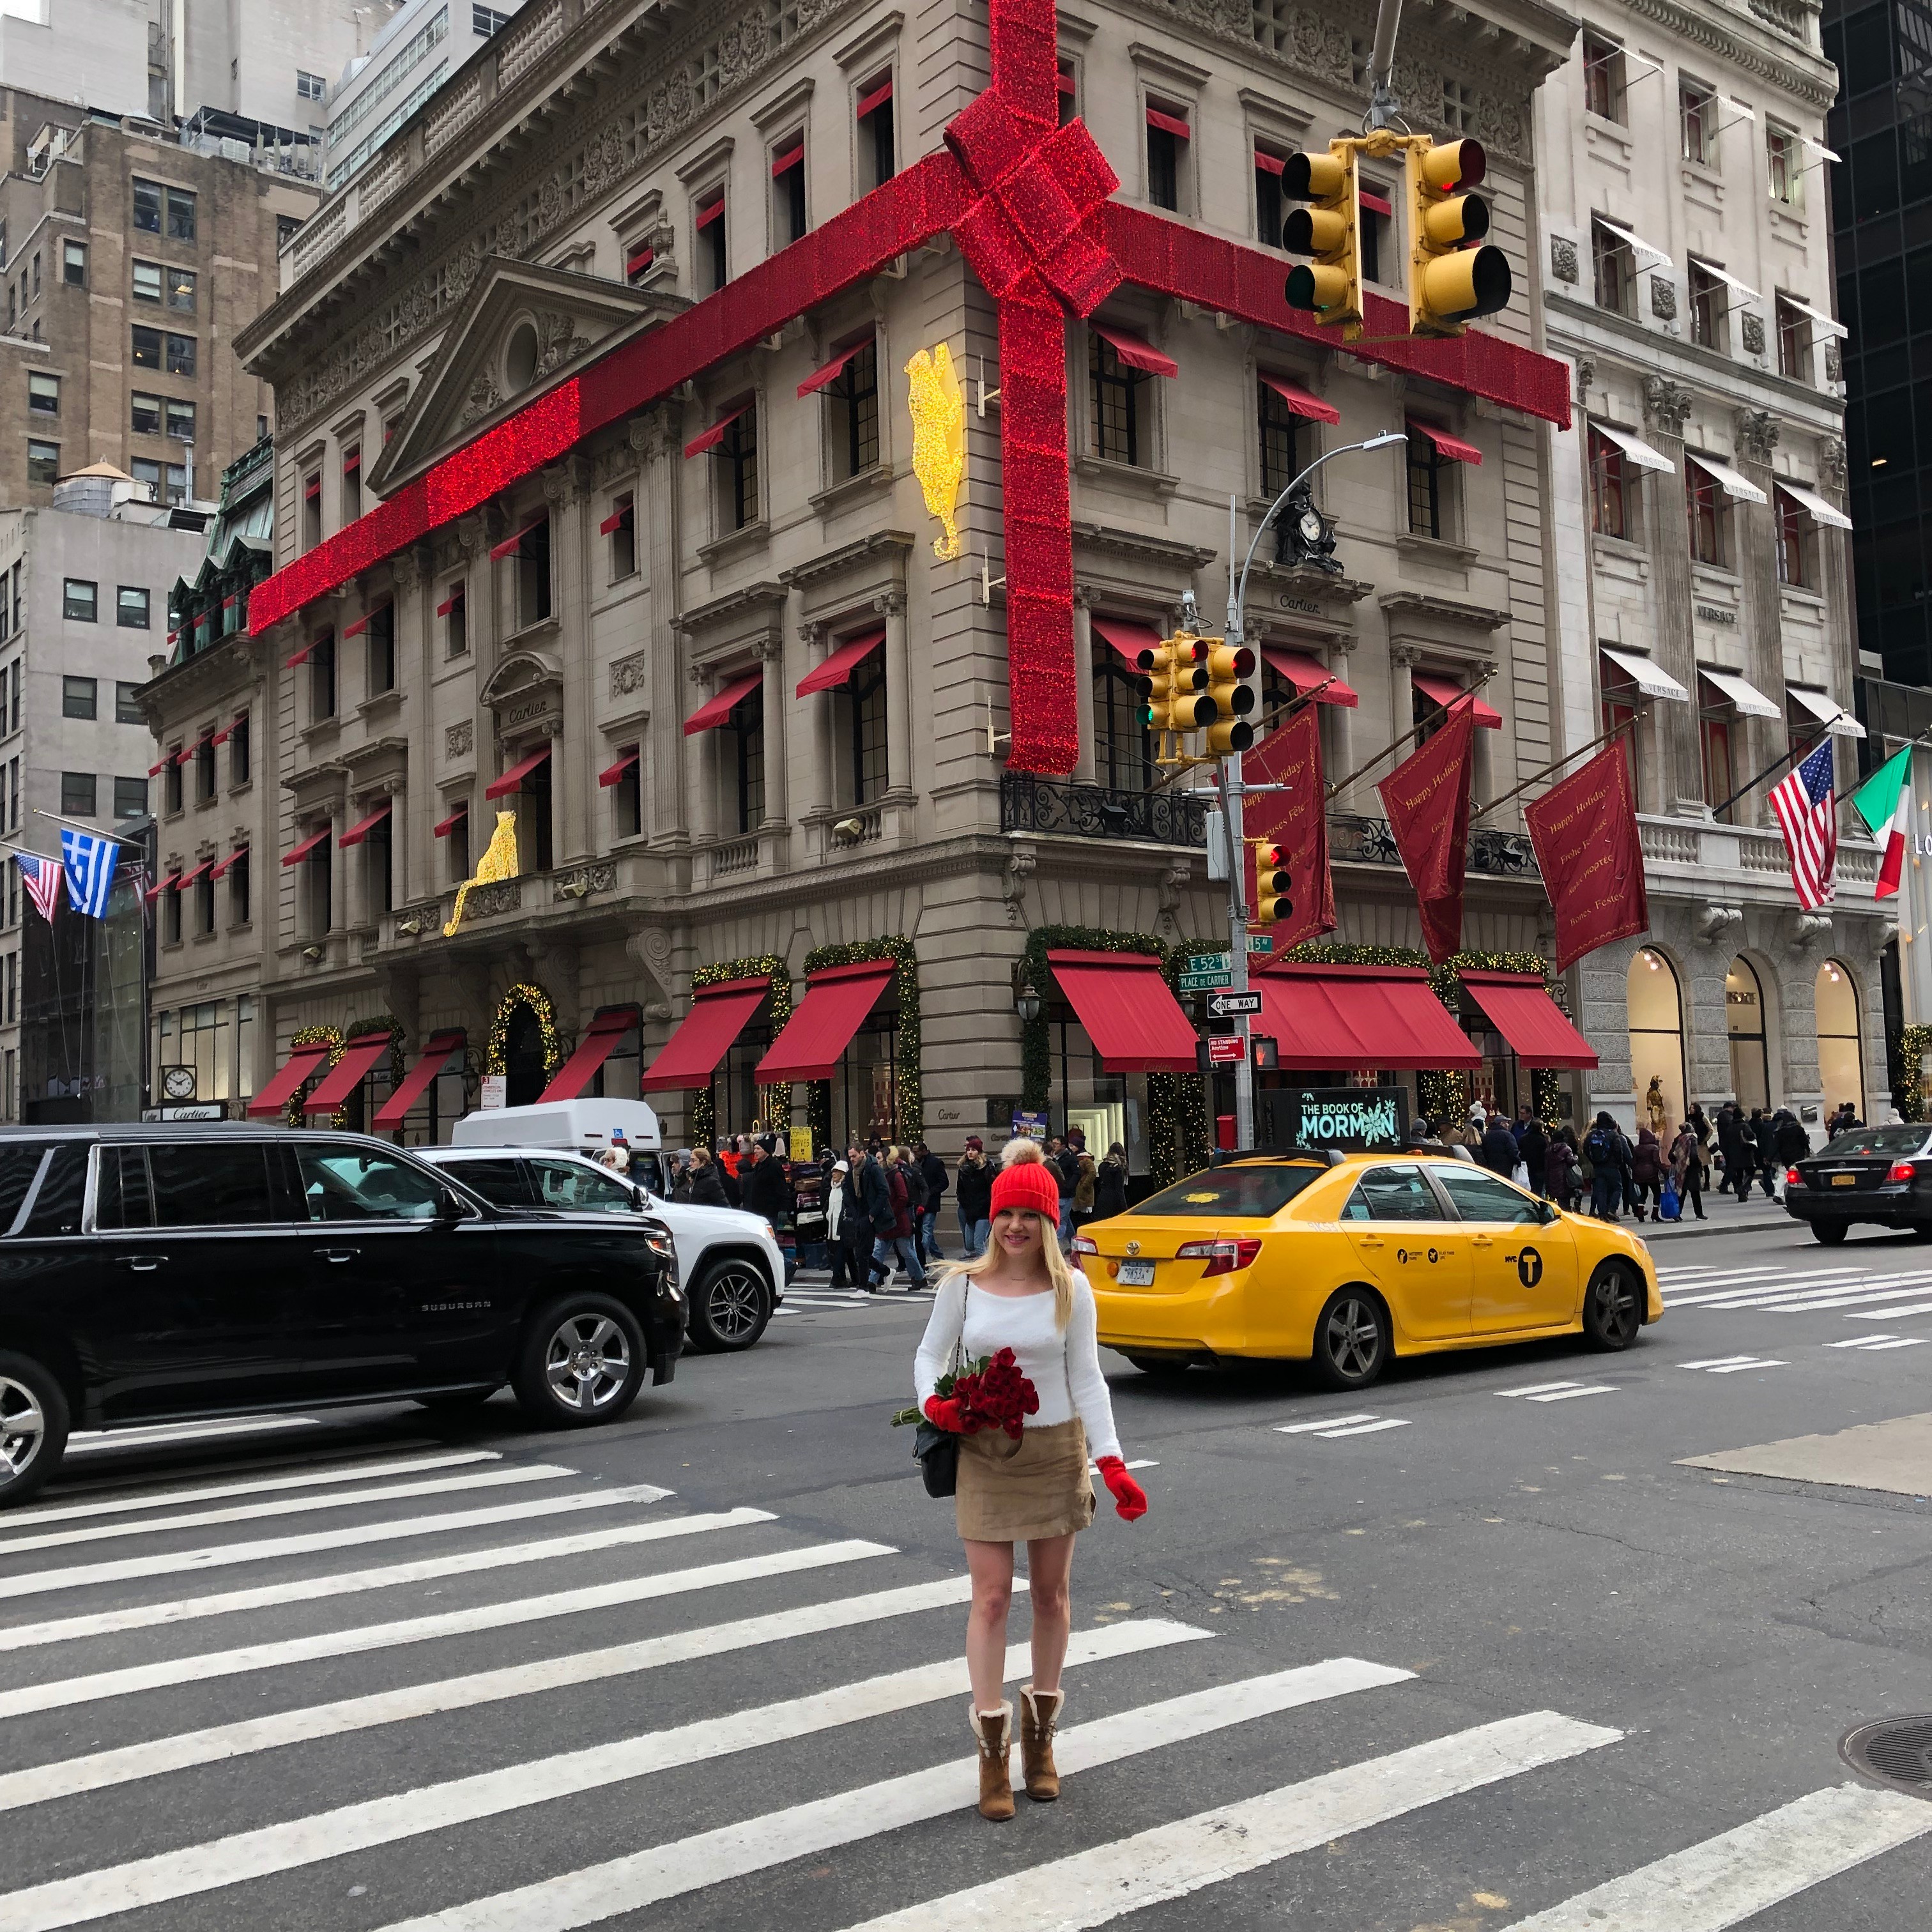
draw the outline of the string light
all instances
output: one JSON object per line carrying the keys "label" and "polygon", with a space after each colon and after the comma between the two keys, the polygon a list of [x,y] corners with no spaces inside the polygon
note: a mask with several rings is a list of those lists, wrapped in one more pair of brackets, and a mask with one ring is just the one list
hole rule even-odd
{"label": "string light", "polygon": [[[774,1036],[789,1020],[792,1010],[792,982],[786,964],[778,956],[769,954],[709,964],[694,969],[692,976],[692,993],[706,986],[737,979],[765,978],[770,982],[770,1028]],[[692,1090],[688,1115],[692,1144],[710,1146],[715,1137],[716,1124],[712,1087]],[[788,1085],[758,1088],[754,1102],[759,1118],[751,1124],[756,1129],[779,1108],[789,1110],[790,1089]]]}
{"label": "string light", "polygon": [[508,1072],[508,1041],[512,1021],[520,1008],[532,1012],[538,1021],[543,1050],[543,1070],[547,1079],[554,1072],[563,1058],[562,1044],[556,1025],[554,1009],[549,996],[541,987],[530,982],[518,982],[508,988],[499,1003],[488,1030],[485,1066],[486,1072],[500,1076]]}
{"label": "string light", "polygon": [[[922,1040],[918,961],[913,944],[900,934],[878,939],[820,946],[807,953],[803,967],[807,975],[828,967],[890,958],[896,962],[893,985],[897,1014],[895,1079],[896,1136],[909,1142],[922,1137]],[[812,1082],[808,1099],[808,1125],[813,1134],[814,1154],[830,1142],[830,1082]]]}

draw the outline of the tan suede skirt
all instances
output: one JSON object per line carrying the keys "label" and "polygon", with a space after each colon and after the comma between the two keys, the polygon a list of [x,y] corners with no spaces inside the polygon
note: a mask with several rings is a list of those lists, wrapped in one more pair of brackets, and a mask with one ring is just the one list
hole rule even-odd
{"label": "tan suede skirt", "polygon": [[963,1540],[1016,1543],[1073,1534],[1090,1526],[1096,1510],[1084,1430],[1078,1418],[1043,1428],[1027,1425],[1017,1443],[998,1431],[969,1435],[961,1441],[956,1496],[957,1528]]}

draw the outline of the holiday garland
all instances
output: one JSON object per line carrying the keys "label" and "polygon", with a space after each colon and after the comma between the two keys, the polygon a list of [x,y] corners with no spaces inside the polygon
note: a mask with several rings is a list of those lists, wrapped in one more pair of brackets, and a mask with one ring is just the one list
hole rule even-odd
{"label": "holiday garland", "polygon": [[[913,944],[901,934],[875,939],[820,946],[807,953],[803,965],[806,975],[826,968],[890,958],[896,964],[893,986],[898,1012],[895,1082],[896,1134],[908,1142],[922,1137],[922,1040],[918,961]],[[808,1100],[808,1123],[813,1133],[815,1153],[830,1137],[830,1083],[814,1082]],[[822,1124],[814,1113],[820,1088],[824,1087],[825,1117]]]}
{"label": "holiday garland", "polygon": [[507,988],[499,1003],[488,1030],[485,1066],[486,1073],[500,1076],[506,1072],[508,1033],[512,1021],[519,1008],[530,1011],[537,1018],[542,1040],[546,1079],[554,1072],[563,1058],[563,1046],[556,1027],[554,1006],[548,994],[541,987],[530,982],[517,982]]}
{"label": "holiday garland", "polygon": [[[314,1045],[327,1045],[330,1049],[324,1067],[332,1070],[340,1060],[344,1050],[344,1036],[339,1029],[327,1025],[312,1025],[297,1029],[291,1036],[291,1050]],[[294,1128],[308,1124],[304,1104],[314,1083],[304,1080],[291,1096],[286,1110],[286,1123]],[[328,1123],[332,1128],[341,1129],[346,1126],[346,1112],[338,1112]]]}
{"label": "holiday garland", "polygon": [[[712,963],[693,970],[691,984],[693,994],[709,986],[741,979],[765,978],[770,982],[770,1027],[774,1036],[789,1019],[792,1010],[791,982],[788,969],[779,956],[767,954]],[[712,1087],[693,1090],[687,1116],[692,1145],[711,1145],[715,1137],[716,1120]],[[754,1130],[769,1124],[782,1110],[787,1118],[778,1124],[788,1126],[790,1091],[788,1086],[759,1087],[756,1105],[759,1118],[751,1124]]]}
{"label": "holiday garland", "polygon": [[1900,1120],[1911,1124],[1922,1119],[1926,1096],[1921,1067],[1922,1056],[1932,1051],[1932,1024],[1918,1024],[1904,1026],[1896,1036],[1893,1054],[1893,1103]]}

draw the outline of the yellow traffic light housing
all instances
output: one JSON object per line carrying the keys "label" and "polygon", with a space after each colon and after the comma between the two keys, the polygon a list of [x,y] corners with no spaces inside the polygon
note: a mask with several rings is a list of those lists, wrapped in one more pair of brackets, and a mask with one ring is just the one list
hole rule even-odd
{"label": "yellow traffic light housing", "polygon": [[1408,285],[1411,334],[1425,336],[1460,336],[1471,318],[1496,313],[1507,305],[1512,292],[1509,265],[1501,249],[1483,243],[1490,226],[1487,202],[1469,190],[1481,182],[1486,173],[1486,153],[1479,142],[1465,140],[1431,146],[1418,139],[1405,150],[1411,245]]}
{"label": "yellow traffic light housing", "polygon": [[1255,842],[1256,876],[1253,909],[1249,922],[1251,926],[1266,926],[1292,913],[1292,904],[1286,897],[1290,878],[1277,845],[1268,840]]}
{"label": "yellow traffic light housing", "polygon": [[1191,732],[1213,722],[1214,714],[1214,701],[1208,694],[1209,677],[1208,660],[1210,646],[1220,640],[1208,640],[1183,631],[1166,641],[1174,656],[1173,698],[1171,711],[1171,725],[1176,732]]}
{"label": "yellow traffic light housing", "polygon": [[1180,734],[1198,728],[1197,711],[1207,700],[1203,695],[1208,682],[1207,644],[1191,634],[1182,632],[1143,649],[1136,657],[1137,668],[1148,679],[1147,724],[1154,736],[1154,762],[1162,766],[1182,763]]}
{"label": "yellow traffic light housing", "polygon": [[1284,292],[1288,307],[1312,312],[1322,325],[1341,324],[1350,332],[1358,332],[1362,322],[1358,153],[1359,143],[1344,137],[1331,142],[1329,153],[1299,153],[1287,157],[1280,182],[1283,197],[1309,204],[1292,210],[1284,224],[1281,245],[1288,253],[1310,256],[1312,262],[1290,270]]}
{"label": "yellow traffic light housing", "polygon": [[1154,646],[1141,649],[1136,657],[1137,668],[1147,681],[1147,726],[1157,736],[1172,730],[1172,711],[1173,659],[1168,640],[1162,640]]}
{"label": "yellow traffic light housing", "polygon": [[1252,676],[1256,666],[1255,654],[1245,646],[1230,646],[1220,638],[1201,640],[1206,650],[1207,693],[1214,714],[1207,724],[1205,749],[1209,756],[1218,758],[1247,750],[1253,742],[1252,728],[1244,721],[1255,706],[1255,693],[1246,680]]}

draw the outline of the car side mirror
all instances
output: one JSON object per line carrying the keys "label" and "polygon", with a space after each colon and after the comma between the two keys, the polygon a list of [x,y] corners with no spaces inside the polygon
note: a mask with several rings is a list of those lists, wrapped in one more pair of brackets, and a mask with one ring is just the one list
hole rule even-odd
{"label": "car side mirror", "polygon": [[1546,1226],[1552,1224],[1558,1219],[1559,1211],[1555,1204],[1546,1201],[1539,1204],[1539,1218],[1540,1225]]}
{"label": "car side mirror", "polygon": [[436,1218],[439,1222],[456,1222],[462,1218],[463,1208],[460,1198],[453,1191],[446,1188],[439,1192]]}

